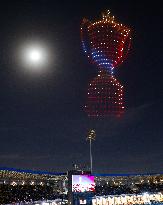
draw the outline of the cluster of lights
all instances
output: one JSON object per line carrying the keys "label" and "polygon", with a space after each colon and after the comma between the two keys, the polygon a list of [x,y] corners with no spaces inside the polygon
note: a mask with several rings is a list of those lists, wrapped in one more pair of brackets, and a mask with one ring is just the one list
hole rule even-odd
{"label": "cluster of lights", "polygon": [[50,178],[50,176],[49,175],[41,174],[43,175],[39,174],[35,174],[22,172],[12,171],[4,170],[0,170],[0,178],[13,179],[30,180],[28,179],[41,180],[45,180]]}
{"label": "cluster of lights", "polygon": [[[20,182],[22,183],[15,181],[12,181],[10,184],[13,186],[20,185],[20,184],[22,185],[29,184],[27,183],[24,181]],[[30,181],[29,183],[31,185],[35,185],[36,183],[34,181]],[[40,182],[36,184],[38,185],[39,183],[39,185],[43,186],[45,184],[43,182]]]}
{"label": "cluster of lights", "polygon": [[103,14],[103,18],[101,21],[93,22],[93,23],[85,19],[83,19],[83,21],[81,25],[81,36],[82,46],[84,51],[87,55],[91,62],[96,64],[100,69],[104,69],[108,70],[111,74],[113,73],[113,69],[118,66],[123,62],[127,55],[130,48],[131,40],[130,34],[130,30],[125,26],[116,22],[115,23],[114,17],[110,16],[110,11],[106,11],[108,12]]}
{"label": "cluster of lights", "polygon": [[149,184],[149,188],[150,186],[150,184],[160,184],[162,187],[163,181],[163,175],[161,174],[157,174],[153,175],[141,175],[125,176],[114,176],[116,177],[109,176],[105,176],[95,177],[95,180],[96,184],[101,185],[102,182],[102,185],[104,181],[111,186],[113,185],[117,185],[118,186],[123,185],[128,186],[128,184],[132,184],[132,185],[136,184],[138,185]]}
{"label": "cluster of lights", "polygon": [[43,182],[50,182],[48,181],[54,182],[60,180],[64,180],[66,176],[58,175],[54,176],[56,175],[42,174],[35,174],[27,172],[22,172],[6,170],[0,170],[0,178],[5,180],[4,183],[7,183],[7,181],[11,181],[11,184],[16,185],[15,183],[19,182],[23,182],[22,183],[23,186],[26,182],[30,182],[30,184],[34,183],[34,185],[36,181],[40,181],[41,184],[39,185],[43,185]]}
{"label": "cluster of lights", "polygon": [[126,205],[131,204],[129,205],[140,204],[151,204],[151,201],[155,201],[155,203],[162,203],[163,201],[163,194],[160,192],[156,193],[149,193],[135,194],[131,194],[115,195],[111,195],[100,197],[98,196],[93,198],[92,200],[92,204],[95,205],[105,205],[110,204],[115,205],[119,205],[123,204]]}
{"label": "cluster of lights", "polygon": [[130,30],[125,26],[116,22],[114,19],[114,16],[110,16],[110,12],[108,11],[102,14],[102,20],[94,22],[90,22],[88,19],[83,19],[81,26],[81,40],[83,49],[92,63],[96,65],[102,73],[97,76],[90,84],[88,88],[88,99],[86,104],[85,109],[89,116],[97,117],[113,115],[120,116],[124,112],[123,97],[123,88],[119,83],[113,76],[114,68],[118,66],[123,62],[127,55],[130,48],[131,40],[130,34]]}
{"label": "cluster of lights", "polygon": [[98,76],[93,79],[90,83],[88,88],[87,99],[87,104],[85,107],[85,109],[88,114],[88,116],[100,117],[104,117],[110,115],[119,116],[124,113],[123,96],[123,86],[121,86],[119,82],[112,76],[108,74],[105,70],[103,70],[99,72]]}

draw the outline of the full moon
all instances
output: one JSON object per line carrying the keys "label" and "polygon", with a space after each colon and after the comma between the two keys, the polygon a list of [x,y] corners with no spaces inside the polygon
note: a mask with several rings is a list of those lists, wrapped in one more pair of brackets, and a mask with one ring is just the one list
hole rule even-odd
{"label": "full moon", "polygon": [[52,61],[52,59],[50,49],[48,46],[40,42],[28,42],[24,44],[19,48],[19,60],[21,67],[32,72],[41,72],[47,70]]}
{"label": "full moon", "polygon": [[39,63],[40,60],[41,62],[42,56],[42,52],[41,54],[40,50],[34,48],[28,51],[30,52],[27,54],[27,59],[28,57],[30,61],[35,64],[35,63]]}

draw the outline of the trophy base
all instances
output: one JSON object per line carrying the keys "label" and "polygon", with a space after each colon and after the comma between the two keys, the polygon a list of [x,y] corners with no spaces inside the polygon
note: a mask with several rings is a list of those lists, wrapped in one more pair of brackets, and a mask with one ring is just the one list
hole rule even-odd
{"label": "trophy base", "polygon": [[85,110],[88,116],[91,117],[103,117],[114,116],[118,117],[122,116],[124,112],[123,93],[123,87],[113,76],[106,72],[107,71],[101,70],[103,71],[99,71],[98,76],[93,79],[90,83],[88,87],[87,101],[86,103]]}

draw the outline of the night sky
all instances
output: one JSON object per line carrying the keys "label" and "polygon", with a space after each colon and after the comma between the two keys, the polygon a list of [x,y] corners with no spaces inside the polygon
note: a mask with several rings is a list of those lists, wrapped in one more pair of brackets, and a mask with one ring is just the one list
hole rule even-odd
{"label": "night sky", "polygon": [[[52,171],[65,171],[72,168],[73,163],[85,166],[89,165],[89,144],[85,139],[88,130],[92,128],[96,130],[96,140],[93,144],[93,171],[97,173],[140,173],[163,172],[163,110],[162,106],[163,100],[163,93],[162,78],[163,72],[162,43],[163,29],[161,29],[163,17],[161,5],[155,1],[136,1],[126,0],[122,1],[114,0],[75,1],[35,0],[20,0],[8,1],[0,1],[0,127],[0,167],[11,167],[25,169]],[[102,11],[109,9],[116,19],[132,29],[132,46],[129,56],[121,66],[115,70],[115,77],[124,85],[126,113],[120,118],[89,119],[83,109],[86,98],[87,86],[90,80],[97,76],[97,67],[89,63],[81,48],[80,35],[80,24],[84,16],[90,19],[100,19]],[[18,63],[15,56],[17,49],[24,41],[38,39],[48,44],[53,51],[52,56],[54,60],[52,65],[45,72],[35,75],[29,72],[24,72],[22,67]]]}

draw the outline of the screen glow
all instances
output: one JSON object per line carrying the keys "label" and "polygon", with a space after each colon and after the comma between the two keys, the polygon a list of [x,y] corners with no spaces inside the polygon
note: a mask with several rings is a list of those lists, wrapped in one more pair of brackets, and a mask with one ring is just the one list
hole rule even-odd
{"label": "screen glow", "polygon": [[94,176],[86,175],[72,175],[72,191],[75,192],[86,192],[95,191],[95,187]]}

